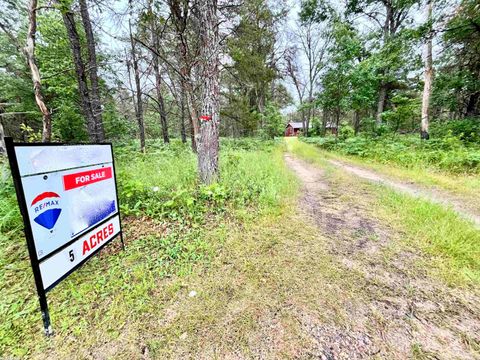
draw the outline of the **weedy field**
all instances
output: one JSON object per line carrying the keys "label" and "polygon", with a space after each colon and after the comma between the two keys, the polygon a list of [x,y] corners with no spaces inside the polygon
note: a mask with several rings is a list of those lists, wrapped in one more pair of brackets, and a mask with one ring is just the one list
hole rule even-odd
{"label": "weedy field", "polygon": [[295,191],[295,183],[283,164],[281,142],[248,140],[223,140],[221,161],[222,173],[221,182],[208,186],[198,186],[196,171],[196,158],[188,146],[175,142],[168,146],[150,142],[146,155],[139,154],[135,144],[120,144],[115,146],[120,201],[125,233],[126,251],[121,250],[120,241],[116,240],[103,251],[48,294],[51,317],[56,335],[54,340],[45,339],[42,334],[42,324],[19,211],[8,167],[2,163],[0,190],[0,283],[2,296],[0,300],[0,355],[5,356],[31,356],[55,345],[67,353],[74,350],[73,345],[58,339],[76,339],[82,346],[96,340],[91,338],[92,329],[106,337],[102,341],[116,339],[126,325],[140,321],[147,314],[152,313],[170,294],[181,290],[180,280],[169,285],[167,279],[174,276],[181,277],[190,273],[196,264],[208,264],[222,242],[222,237],[212,238],[211,234],[225,228],[229,222],[246,221],[277,209],[284,198]]}

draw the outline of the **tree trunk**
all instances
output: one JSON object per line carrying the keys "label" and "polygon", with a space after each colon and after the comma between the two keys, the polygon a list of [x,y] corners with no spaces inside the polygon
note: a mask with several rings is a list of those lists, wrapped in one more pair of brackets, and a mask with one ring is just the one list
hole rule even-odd
{"label": "tree trunk", "polygon": [[[5,155],[6,151],[6,147],[4,137],[5,139],[5,135],[3,125],[0,116],[0,156]],[[0,108],[0,110],[0,115],[2,112]]]}
{"label": "tree trunk", "polygon": [[387,92],[387,88],[385,84],[383,82],[380,86],[378,102],[377,106],[376,121],[376,127],[379,127],[382,123],[382,114],[384,110],[385,101]]}
{"label": "tree trunk", "polygon": [[200,56],[202,75],[201,115],[200,117],[201,121],[200,132],[197,145],[198,155],[198,166],[200,179],[202,183],[209,184],[219,179],[219,169],[218,165],[219,149],[219,56],[218,48],[219,46],[218,31],[217,6],[217,0],[204,0],[199,3],[199,16],[201,43]]}
{"label": "tree trunk", "polygon": [[321,136],[325,136],[326,134],[326,130],[328,119],[328,111],[325,109],[323,109],[322,112],[322,123]]}
{"label": "tree trunk", "polygon": [[69,9],[63,9],[62,14],[63,19],[68,35],[73,58],[78,85],[82,111],[87,121],[87,129],[89,136],[91,142],[97,142],[97,137],[96,124],[92,109],[86,74],[85,65],[82,58],[81,49],[80,38],[76,28],[74,16],[73,12]]}
{"label": "tree trunk", "polygon": [[358,133],[360,128],[360,115],[359,110],[355,110],[354,113],[354,133],[356,137]]}
{"label": "tree trunk", "polygon": [[143,114],[143,106],[141,86],[140,79],[140,72],[138,66],[138,61],[136,52],[135,47],[135,41],[134,41],[131,29],[131,25],[129,24],[130,35],[131,49],[132,63],[133,67],[136,90],[137,104],[136,109],[136,117],[139,129],[140,144],[140,148],[141,152],[145,153],[145,132]]}
{"label": "tree trunk", "polygon": [[181,116],[180,123],[181,139],[184,144],[187,142],[186,134],[185,119],[186,116],[185,111],[185,96],[183,92],[182,91],[180,104]]}
{"label": "tree trunk", "polygon": [[190,6],[190,2],[186,0],[168,0],[167,2],[170,9],[172,20],[176,33],[177,45],[176,43],[178,57],[180,65],[179,74],[180,72],[181,91],[186,101],[184,104],[189,114],[189,122],[191,131],[192,149],[195,153],[197,150],[197,140],[199,132],[198,113],[196,106],[194,92],[194,88],[191,77],[191,67],[192,59],[189,58],[189,52],[187,46],[186,31]]}
{"label": "tree trunk", "polygon": [[28,27],[26,45],[23,51],[27,59],[31,74],[31,77],[33,84],[35,99],[36,103],[42,114],[43,118],[42,141],[45,142],[50,142],[52,133],[51,130],[51,114],[45,104],[42,91],[40,73],[36,63],[35,52],[36,21],[37,0],[30,0],[28,8],[29,23]]}
{"label": "tree trunk", "polygon": [[480,97],[480,91],[477,91],[469,96],[469,99],[467,104],[465,113],[465,117],[473,117],[479,114],[478,107],[478,105]]}
{"label": "tree trunk", "polygon": [[430,100],[432,89],[433,71],[432,60],[432,33],[431,28],[433,0],[429,0],[427,4],[427,21],[429,24],[429,33],[428,33],[425,45],[425,61],[424,82],[424,86],[422,102],[421,133],[421,139],[428,140],[429,138],[429,108]]}
{"label": "tree trunk", "polygon": [[105,136],[102,115],[103,112],[101,103],[99,82],[97,61],[94,36],[90,19],[86,0],[79,0],[81,16],[83,25],[85,31],[88,51],[88,60],[89,74],[91,89],[90,96],[92,113],[94,117],[95,125],[96,142],[102,142],[105,140]]}

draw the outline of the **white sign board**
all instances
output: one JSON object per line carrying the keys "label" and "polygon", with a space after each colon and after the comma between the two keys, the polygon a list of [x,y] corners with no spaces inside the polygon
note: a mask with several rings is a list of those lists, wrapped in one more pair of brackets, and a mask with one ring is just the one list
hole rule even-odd
{"label": "white sign board", "polygon": [[121,232],[112,149],[110,144],[82,145],[50,145],[14,144],[13,148],[15,156],[19,179],[13,179],[22,184],[16,190],[22,192],[21,196],[29,225],[36,259],[41,277],[43,290],[48,291],[60,281]]}

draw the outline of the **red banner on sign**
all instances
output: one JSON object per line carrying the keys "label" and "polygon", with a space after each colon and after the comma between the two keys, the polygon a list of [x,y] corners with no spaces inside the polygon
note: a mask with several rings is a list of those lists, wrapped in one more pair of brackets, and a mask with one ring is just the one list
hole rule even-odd
{"label": "red banner on sign", "polygon": [[65,175],[63,177],[64,189],[69,190],[112,178],[112,167],[107,167],[103,168],[92,170],[76,173]]}

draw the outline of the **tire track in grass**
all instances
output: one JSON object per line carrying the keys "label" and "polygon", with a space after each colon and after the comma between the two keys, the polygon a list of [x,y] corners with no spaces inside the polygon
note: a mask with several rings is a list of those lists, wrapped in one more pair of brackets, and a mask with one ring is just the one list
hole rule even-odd
{"label": "tire track in grass", "polygon": [[422,198],[446,207],[450,207],[459,215],[465,219],[473,222],[476,227],[480,229],[480,214],[475,213],[467,209],[465,205],[460,200],[456,199],[442,191],[432,189],[428,190],[420,187],[414,183],[408,183],[392,180],[380,175],[374,171],[349,164],[337,160],[330,159],[326,160],[331,164],[347,172],[369,181],[387,186],[395,190],[415,197]]}
{"label": "tire track in grass", "polygon": [[[426,270],[418,265],[418,260],[425,256],[415,249],[405,249],[397,246],[402,236],[375,218],[370,206],[375,199],[374,189],[367,183],[361,183],[354,178],[348,178],[341,172],[326,174],[324,170],[286,154],[285,160],[290,169],[303,181],[303,192],[299,207],[317,226],[322,235],[328,239],[328,251],[344,271],[360,275],[359,285],[352,286],[352,291],[356,291],[358,300],[343,311],[347,312],[348,326],[324,324],[306,330],[317,342],[316,354],[323,359],[340,359],[389,358],[476,359],[480,354],[480,321],[478,317],[480,310],[479,295],[468,290],[450,288],[441,282],[428,277]],[[377,182],[372,174],[362,174]]]}

